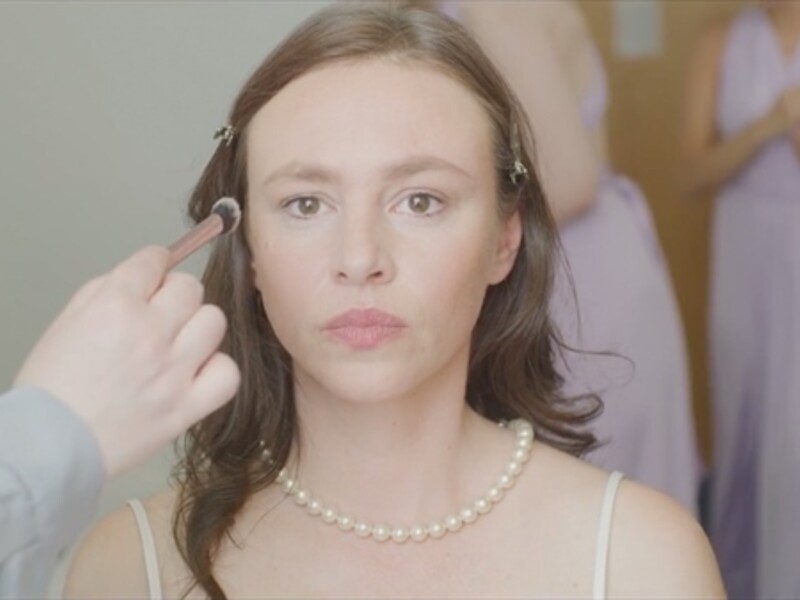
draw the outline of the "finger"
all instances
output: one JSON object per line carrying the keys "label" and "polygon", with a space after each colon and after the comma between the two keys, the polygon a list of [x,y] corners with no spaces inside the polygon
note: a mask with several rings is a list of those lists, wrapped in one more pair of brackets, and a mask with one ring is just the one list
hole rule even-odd
{"label": "finger", "polygon": [[102,289],[105,281],[103,277],[97,277],[87,282],[78,289],[73,295],[62,312],[62,314],[70,314],[81,310],[95,299]]}
{"label": "finger", "polygon": [[193,374],[197,373],[215,352],[223,339],[227,324],[224,314],[218,306],[206,304],[200,307],[184,325],[175,338],[172,349],[172,361]]}
{"label": "finger", "polygon": [[158,246],[148,246],[139,251],[118,265],[109,273],[107,280],[109,284],[117,285],[129,291],[139,298],[148,299],[157,291],[162,284],[168,271],[169,259],[169,252],[166,248]]}
{"label": "finger", "polygon": [[232,399],[238,390],[241,379],[240,370],[231,357],[222,353],[215,353],[202,367],[185,398],[185,403],[181,408],[180,425],[184,430],[216,410]]}
{"label": "finger", "polygon": [[149,304],[152,312],[156,314],[159,321],[164,329],[163,333],[170,340],[174,339],[190,319],[201,307],[204,292],[202,284],[194,277],[186,273],[172,272],[167,275],[163,284],[152,297]]}

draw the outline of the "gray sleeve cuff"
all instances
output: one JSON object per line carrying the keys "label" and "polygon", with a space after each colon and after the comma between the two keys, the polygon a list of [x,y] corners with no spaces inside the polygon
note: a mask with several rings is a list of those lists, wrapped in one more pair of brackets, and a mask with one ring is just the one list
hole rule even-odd
{"label": "gray sleeve cuff", "polygon": [[105,470],[97,441],[86,423],[67,406],[43,390],[25,386],[0,396],[0,468],[2,472],[1,487],[15,479],[17,483],[11,490],[0,488],[0,507],[4,513],[1,520],[10,526],[11,539],[20,540],[19,549],[26,546],[29,552],[39,546],[47,554],[57,554],[73,542],[91,522],[97,507],[105,475]]}

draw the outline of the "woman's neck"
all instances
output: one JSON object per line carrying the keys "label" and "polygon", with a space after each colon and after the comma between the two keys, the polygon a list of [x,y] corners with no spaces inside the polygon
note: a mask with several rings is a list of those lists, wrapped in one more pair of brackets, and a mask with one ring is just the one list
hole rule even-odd
{"label": "woman's neck", "polygon": [[336,397],[308,381],[300,381],[295,394],[300,432],[287,466],[290,473],[313,497],[361,519],[408,525],[441,518],[484,493],[510,456],[513,448],[513,435],[482,418],[469,408],[464,401],[463,381],[452,377],[435,381],[404,394],[374,402],[355,402]]}

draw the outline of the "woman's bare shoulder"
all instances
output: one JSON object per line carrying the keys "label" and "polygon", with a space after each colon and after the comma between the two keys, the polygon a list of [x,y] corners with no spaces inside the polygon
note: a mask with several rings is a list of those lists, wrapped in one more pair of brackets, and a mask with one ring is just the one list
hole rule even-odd
{"label": "woman's bare shoulder", "polygon": [[[63,598],[149,598],[146,567],[139,530],[132,509],[126,505],[103,518],[90,530],[79,545],[72,559],[65,582]],[[167,489],[147,499],[143,503],[155,540],[160,565],[163,553],[169,556],[170,552],[166,542],[169,538],[169,523],[175,500],[176,494],[173,490]]]}
{"label": "woman's bare shoulder", "polygon": [[608,472],[595,466],[588,462],[557,449],[543,442],[536,442],[531,456],[533,469],[540,471],[536,476],[554,485],[553,492],[558,494],[569,493],[574,496],[594,492],[607,481],[609,474]]}
{"label": "woman's bare shoulder", "polygon": [[665,494],[629,480],[624,480],[620,486],[613,514],[609,554],[609,588],[611,596],[690,598],[724,598],[725,594],[717,563],[708,540],[700,525],[684,507]]}
{"label": "woman's bare shoulder", "polygon": [[[725,594],[714,555],[702,529],[693,516],[677,502],[666,495],[624,477],[619,486],[613,507],[609,547],[608,590],[610,596],[690,598],[724,598]],[[533,468],[528,478],[532,494],[537,494],[546,522],[561,522],[560,528],[572,528],[565,533],[598,532],[604,497],[612,474],[585,461],[538,443],[531,459]],[[598,537],[592,533],[585,538],[594,551]]]}
{"label": "woman's bare shoulder", "polygon": [[555,524],[568,525],[576,529],[595,528],[604,492],[610,473],[545,443],[536,441],[529,464],[519,483],[524,489],[524,502],[536,504],[539,508],[539,515]]}

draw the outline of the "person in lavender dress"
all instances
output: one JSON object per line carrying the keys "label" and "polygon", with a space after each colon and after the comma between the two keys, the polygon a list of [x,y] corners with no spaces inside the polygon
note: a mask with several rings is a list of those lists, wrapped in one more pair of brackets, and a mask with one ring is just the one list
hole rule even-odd
{"label": "person in lavender dress", "polygon": [[604,69],[578,5],[570,2],[541,2],[516,4],[439,2],[440,9],[466,24],[505,73],[525,105],[538,138],[538,166],[558,225],[566,263],[561,270],[552,307],[555,319],[568,344],[580,351],[566,355],[562,364],[567,389],[574,394],[596,392],[604,399],[604,413],[594,422],[594,431],[603,444],[587,456],[590,461],[605,468],[620,470],[630,477],[667,492],[696,514],[701,467],[691,409],[687,361],[681,319],[644,194],[633,181],[615,172],[609,162],[605,122],[608,98]]}
{"label": "person in lavender dress", "polygon": [[800,149],[800,4],[792,2],[766,2],[746,7],[733,18],[712,24],[700,39],[690,73],[686,97],[684,143],[686,162],[683,185],[688,196],[715,190],[710,297],[710,349],[715,442],[709,529],[732,598],[800,598],[800,571],[796,562],[800,546],[800,445],[794,429],[800,420],[800,316],[800,163],[797,156]]}

